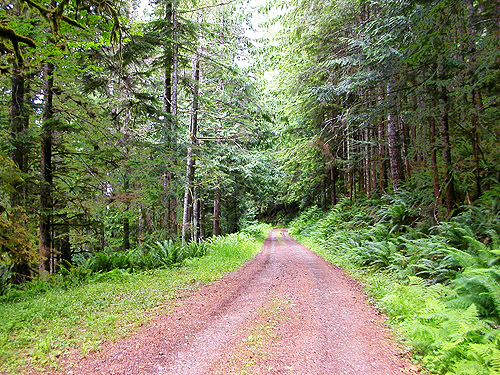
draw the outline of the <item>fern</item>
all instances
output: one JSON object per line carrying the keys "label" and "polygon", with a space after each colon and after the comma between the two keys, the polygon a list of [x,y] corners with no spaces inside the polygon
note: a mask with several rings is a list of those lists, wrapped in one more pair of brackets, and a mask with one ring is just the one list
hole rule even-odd
{"label": "fern", "polygon": [[184,258],[182,250],[179,246],[175,245],[173,241],[169,239],[162,242],[158,241],[152,246],[150,245],[148,246],[152,253],[152,256],[157,260],[159,265],[164,266],[170,266],[177,263],[181,262]]}
{"label": "fern", "polygon": [[475,361],[468,360],[464,360],[453,365],[452,372],[447,372],[447,374],[462,375],[493,375],[489,369],[480,364]]}
{"label": "fern", "polygon": [[481,310],[483,315],[500,320],[500,270],[496,268],[469,268],[464,271],[460,278],[459,278],[454,282],[458,289],[458,293],[466,296],[469,300],[477,305]]}

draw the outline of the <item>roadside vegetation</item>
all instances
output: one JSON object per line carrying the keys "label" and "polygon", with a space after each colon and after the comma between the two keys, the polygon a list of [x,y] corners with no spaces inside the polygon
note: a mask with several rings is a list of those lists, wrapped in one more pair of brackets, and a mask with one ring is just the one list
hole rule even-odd
{"label": "roadside vegetation", "polygon": [[44,279],[40,279],[15,287],[10,284],[3,285],[9,288],[0,300],[0,372],[16,374],[27,366],[55,368],[58,357],[75,349],[84,354],[98,349],[103,342],[117,339],[135,330],[153,318],[156,314],[174,307],[176,302],[172,299],[181,292],[218,279],[225,273],[234,270],[257,253],[270,227],[264,224],[251,226],[239,233],[216,237],[201,243],[191,243],[183,248],[169,242],[159,243],[119,255],[100,253],[81,259],[73,266],[64,272]]}
{"label": "roadside vegetation", "polygon": [[476,206],[461,207],[461,212],[448,222],[433,224],[420,212],[421,198],[404,191],[381,199],[360,201],[355,203],[345,200],[326,213],[316,208],[310,208],[290,223],[290,233],[329,261],[346,269],[366,284],[366,289],[380,309],[389,315],[390,323],[412,352],[415,359],[433,374],[490,375],[500,373],[500,240],[500,190],[496,188],[482,195]]}

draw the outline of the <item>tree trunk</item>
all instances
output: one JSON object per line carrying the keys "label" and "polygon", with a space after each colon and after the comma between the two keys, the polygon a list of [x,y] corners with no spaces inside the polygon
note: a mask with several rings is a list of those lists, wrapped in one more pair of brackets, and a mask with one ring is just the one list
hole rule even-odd
{"label": "tree trunk", "polygon": [[[27,173],[27,151],[26,142],[23,138],[25,132],[28,128],[28,118],[25,109],[25,79],[21,68],[14,62],[11,82],[12,86],[11,102],[10,107],[10,130],[13,141],[13,149],[10,156],[12,160],[22,173]],[[13,207],[18,206],[24,206],[25,194],[25,185],[22,181],[14,185],[14,191],[11,196],[11,204]]]}
{"label": "tree trunk", "polygon": [[438,171],[437,158],[436,132],[436,126],[434,118],[431,117],[429,120],[430,130],[430,137],[429,141],[430,145],[431,163],[431,167],[433,180],[433,188],[435,200],[437,202],[439,198],[440,194],[439,181]]}
{"label": "tree trunk", "polygon": [[172,26],[173,30],[172,61],[172,84],[171,101],[172,123],[174,134],[177,127],[178,115],[178,85],[179,69],[178,65],[179,59],[178,46],[178,26],[177,7],[177,3],[175,0],[172,9]]}
{"label": "tree trunk", "polygon": [[163,111],[165,114],[165,127],[167,148],[170,153],[166,166],[166,170],[164,178],[164,189],[166,210],[165,215],[165,223],[173,239],[177,236],[177,208],[178,204],[174,183],[175,177],[172,170],[177,161],[176,154],[176,139],[177,103],[178,72],[177,15],[176,10],[173,5],[172,1],[168,0],[166,4],[165,18],[169,28],[172,32],[172,41],[167,42],[164,47],[165,58],[164,67],[163,104]]}
{"label": "tree trunk", "polygon": [[[128,216],[129,206],[128,202],[124,213],[125,215],[122,222],[123,228],[123,235],[122,250],[126,251],[130,249],[130,220]],[[130,185],[129,174],[128,176],[129,171],[128,170],[124,173],[124,177],[123,191],[126,195],[127,194],[129,193]]]}
{"label": "tree trunk", "polygon": [[363,169],[364,167],[364,172],[365,192],[368,199],[371,195],[371,167],[370,169],[371,163],[371,153],[370,134],[370,130],[368,127],[363,130],[364,141],[365,143],[365,153]]}
{"label": "tree trunk", "polygon": [[193,213],[192,217],[193,225],[193,241],[195,242],[199,242],[200,240],[200,206],[199,189],[198,185],[195,185],[193,191]]}
{"label": "tree trunk", "polygon": [[201,242],[204,238],[204,204],[200,196],[199,201],[199,238]]}
{"label": "tree trunk", "polygon": [[349,198],[352,202],[355,192],[354,194],[354,189],[353,174],[351,162],[351,140],[349,135],[347,135],[346,144],[346,148],[347,168],[348,168],[347,173],[347,182],[349,193]]}
{"label": "tree trunk", "polygon": [[[381,192],[385,193],[388,185],[387,166],[386,159],[386,155],[385,140],[387,139],[386,134],[386,128],[383,117],[379,119],[378,130],[378,147],[377,151],[378,167],[379,171],[378,172],[379,176],[378,181],[378,186]],[[384,98],[384,89],[380,88],[379,102],[383,102]]]}
{"label": "tree trunk", "polygon": [[[472,126],[472,135],[471,139],[472,143],[473,151],[475,183],[475,198],[478,198],[482,194],[480,166],[480,135],[479,130],[481,127],[480,114],[483,109],[482,97],[480,88],[476,86],[473,90],[471,103],[472,101],[473,104],[471,120]],[[471,52],[469,57],[472,68],[476,61],[475,53],[477,48],[475,44],[478,32],[475,22],[475,14],[476,10],[473,0],[467,0],[468,18],[469,48]],[[469,75],[469,80],[473,82],[475,81],[474,72],[470,70]],[[498,10],[500,1],[496,1],[495,9]]]}
{"label": "tree trunk", "polygon": [[473,91],[474,110],[472,118],[472,139],[473,153],[475,172],[475,176],[476,192],[475,199],[482,195],[481,180],[480,153],[480,137],[479,133],[480,123],[480,119],[479,114],[483,106],[482,101],[481,92],[479,88],[475,88]]}
{"label": "tree trunk", "polygon": [[186,163],[186,174],[183,213],[182,236],[182,244],[184,245],[189,238],[189,229],[190,223],[189,218],[192,211],[192,207],[190,201],[192,202],[191,191],[193,185],[194,177],[195,153],[195,148],[197,144],[198,111],[199,95],[200,65],[199,56],[197,53],[193,59],[192,84],[193,84],[191,108],[190,115],[189,140]]}
{"label": "tree trunk", "polygon": [[322,179],[321,184],[321,201],[322,211],[325,212],[327,211],[327,178],[325,175]]}
{"label": "tree trunk", "polygon": [[[443,84],[438,87],[440,112],[440,126],[441,136],[442,154],[444,166],[444,189],[445,193],[444,200],[447,216],[449,216],[455,204],[455,191],[453,173],[453,169],[451,153],[451,147],[449,131],[449,119],[448,96],[447,87]],[[444,79],[444,68],[442,62],[440,62],[438,70],[440,79]]]}
{"label": "tree trunk", "polygon": [[371,163],[369,167],[370,167],[371,171],[371,192],[376,191],[377,187],[377,166],[375,161],[377,157],[377,150],[375,145],[376,143],[377,136],[375,127],[374,126],[371,130],[371,139],[373,140],[374,144],[372,144],[370,148],[371,152]]}
{"label": "tree trunk", "polygon": [[220,189],[218,186],[215,189],[214,196],[214,200],[213,221],[213,236],[217,236],[221,235],[220,220]]}
{"label": "tree trunk", "polygon": [[70,227],[67,221],[67,216],[68,215],[64,214],[61,219],[62,219],[62,224],[57,237],[58,246],[57,247],[59,251],[60,256],[60,260],[64,263],[63,265],[65,266],[70,263],[71,263],[72,259],[71,249],[70,236]]}
{"label": "tree trunk", "polygon": [[[387,115],[387,134],[389,153],[389,162],[391,173],[393,189],[396,193],[400,184],[404,177],[402,170],[401,148],[398,131],[398,116],[392,113],[393,108],[389,108]],[[392,87],[394,84],[394,78],[392,78],[390,83],[387,86],[387,98],[391,101],[392,93]]]}
{"label": "tree trunk", "polygon": [[404,168],[404,179],[406,180],[410,179],[411,175],[410,154],[410,147],[411,143],[410,136],[410,130],[406,121],[401,121],[401,129],[403,137],[402,142],[402,156],[403,156],[402,160]]}
{"label": "tree trunk", "polygon": [[333,207],[338,203],[336,187],[337,173],[337,168],[333,165],[330,170],[330,176],[331,194],[330,199],[331,197],[331,203],[332,207]]}
{"label": "tree trunk", "polygon": [[52,155],[53,137],[53,81],[54,65],[51,63],[45,63],[43,69],[44,80],[43,85],[43,104],[41,146],[41,157],[40,166],[41,170],[40,193],[40,253],[42,257],[41,263],[39,269],[40,273],[46,272],[50,272],[53,254],[52,247],[52,219],[53,199],[52,195],[53,183]]}

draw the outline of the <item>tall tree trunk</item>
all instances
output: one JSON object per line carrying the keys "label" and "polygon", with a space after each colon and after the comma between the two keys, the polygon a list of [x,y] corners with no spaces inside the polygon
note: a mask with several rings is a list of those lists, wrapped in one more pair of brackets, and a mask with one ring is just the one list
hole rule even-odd
{"label": "tall tree trunk", "polygon": [[[482,192],[481,184],[480,161],[480,135],[479,131],[481,124],[480,114],[483,109],[482,97],[480,87],[476,86],[472,92],[472,99],[471,101],[473,104],[471,120],[472,126],[472,141],[474,165],[475,185],[475,198],[479,197]],[[471,69],[475,66],[476,58],[475,53],[477,48],[475,44],[478,32],[475,19],[476,8],[473,0],[467,0],[468,17],[469,51],[471,52],[469,57]],[[469,80],[475,83],[474,71],[469,71]],[[495,10],[500,10],[499,7],[500,1],[497,1],[495,5]]]}
{"label": "tall tree trunk", "polygon": [[[387,134],[389,153],[389,162],[391,173],[393,187],[394,191],[397,191],[400,184],[404,177],[402,170],[401,148],[398,131],[398,116],[393,113],[393,108],[389,108],[387,115]],[[387,96],[390,101],[392,96],[393,96],[392,91],[394,84],[394,78],[391,79],[387,86]]]}
{"label": "tall tree trunk", "polygon": [[355,193],[354,192],[353,172],[353,168],[351,164],[351,140],[350,135],[347,135],[346,144],[346,148],[347,168],[348,168],[347,173],[347,182],[349,193],[349,198],[352,202]]}
{"label": "tall tree trunk", "polygon": [[204,210],[205,208],[203,200],[200,197],[199,202],[199,238],[201,242],[203,240],[205,236],[204,231]]}
{"label": "tall tree trunk", "polygon": [[368,127],[363,130],[364,141],[365,143],[365,153],[363,169],[364,167],[364,173],[365,191],[367,198],[370,198],[371,192],[371,167],[370,169],[371,163],[371,153],[370,134],[370,130]]}
{"label": "tall tree trunk", "polygon": [[57,247],[59,251],[60,256],[60,260],[63,261],[65,266],[72,261],[71,247],[70,238],[70,227],[68,222],[67,213],[61,216],[62,222],[57,238],[58,245]]}
{"label": "tall tree trunk", "polygon": [[[443,84],[438,87],[440,112],[440,124],[441,138],[442,154],[444,166],[444,189],[445,193],[444,200],[447,216],[450,214],[455,205],[455,191],[453,173],[453,169],[451,153],[451,147],[449,129],[449,115],[448,94],[446,86]],[[444,69],[442,61],[440,61],[438,69],[440,79],[445,79],[444,74]]]}
{"label": "tall tree trunk", "polygon": [[[131,183],[130,178],[132,174],[132,167],[128,163],[130,152],[130,143],[131,133],[130,129],[131,117],[131,111],[127,104],[123,104],[127,107],[121,109],[118,104],[114,110],[115,112],[115,125],[120,131],[121,135],[120,142],[121,151],[125,162],[122,169],[122,176],[123,180],[122,191],[126,199],[124,199],[125,209],[123,213],[122,222],[123,235],[122,242],[122,250],[126,251],[130,249],[130,239],[131,235],[129,211],[131,203],[130,198]],[[126,103],[130,97],[132,92],[132,86],[129,77],[124,77],[122,81],[124,85],[120,86],[121,101]]]}
{"label": "tall tree trunk", "polygon": [[[129,203],[126,203],[126,208],[124,213],[125,215],[122,220],[123,232],[122,250],[126,251],[130,249],[130,219],[128,215],[129,208]],[[124,179],[123,190],[125,194],[129,194],[130,186],[129,171],[130,172],[127,168],[123,177]]]}
{"label": "tall tree trunk", "polygon": [[[25,105],[25,78],[21,67],[14,60],[11,84],[12,90],[10,108],[10,131],[12,139],[12,149],[10,157],[21,173],[28,174],[28,148],[25,136],[27,130],[29,126],[29,121]],[[10,197],[10,203],[12,207],[25,207],[26,201],[27,186],[25,180],[19,180],[14,183],[13,190]],[[31,276],[31,271],[29,263],[15,264],[14,272],[23,277]],[[21,211],[15,210],[16,215],[21,216]]]}
{"label": "tall tree trunk", "polygon": [[371,160],[370,168],[371,170],[371,192],[376,191],[377,187],[377,166],[375,161],[377,157],[377,150],[375,146],[377,138],[376,130],[375,127],[372,127],[371,132],[371,140],[375,143],[370,146],[371,154],[370,158]]}
{"label": "tall tree trunk", "polygon": [[479,115],[481,110],[483,106],[482,101],[481,92],[479,88],[475,88],[473,91],[474,110],[472,118],[472,138],[473,154],[475,171],[475,175],[476,193],[475,197],[478,198],[482,194],[481,181],[480,151],[480,135],[479,131],[480,125],[480,119]]}
{"label": "tall tree trunk", "polygon": [[192,219],[193,225],[193,241],[195,242],[199,242],[200,240],[200,204],[199,189],[198,185],[195,185],[193,189],[193,212]]}
{"label": "tall tree trunk", "polygon": [[165,224],[174,239],[177,234],[177,197],[175,193],[175,186],[173,169],[176,164],[176,143],[177,99],[178,73],[178,48],[177,37],[178,39],[177,13],[171,0],[167,0],[165,7],[165,19],[168,25],[168,29],[172,32],[172,40],[167,42],[164,47],[165,58],[164,67],[163,102],[163,111],[165,114],[165,127],[167,147],[169,153],[164,178],[164,191],[166,211],[165,214]]}
{"label": "tall tree trunk", "polygon": [[[413,157],[412,161],[415,166],[415,170],[418,174],[422,172],[423,157],[422,148],[422,140],[424,140],[427,135],[427,131],[424,126],[420,126],[419,122],[425,121],[422,116],[418,116],[417,119],[422,120],[417,122],[413,121],[410,130],[410,135],[411,143],[413,147]],[[420,107],[422,111],[425,107],[421,96],[418,93],[412,100],[412,109],[416,114]]]}
{"label": "tall tree trunk", "polygon": [[189,238],[189,229],[190,223],[189,219],[192,211],[191,201],[192,202],[191,190],[193,185],[194,177],[195,153],[195,148],[197,144],[198,111],[199,95],[200,63],[198,52],[193,59],[192,84],[193,84],[190,117],[189,136],[189,140],[186,163],[186,173],[184,199],[182,231],[182,244],[184,245]]}
{"label": "tall tree trunk", "polygon": [[[23,138],[28,127],[28,117],[25,108],[25,81],[24,74],[21,67],[14,62],[11,82],[12,88],[10,110],[10,130],[13,141],[13,149],[10,156],[12,160],[22,173],[27,173],[27,151],[26,142]],[[14,190],[11,196],[11,206],[23,206],[25,197],[25,185],[23,182],[15,183]]]}
{"label": "tall tree trunk", "polygon": [[52,220],[53,198],[52,194],[53,184],[52,154],[54,117],[53,116],[53,81],[54,65],[51,63],[45,63],[43,67],[44,82],[43,83],[43,104],[41,146],[41,157],[40,166],[41,170],[40,193],[40,253],[42,257],[40,268],[40,273],[46,272],[50,272],[51,268],[53,254],[52,245]]}
{"label": "tall tree trunk", "polygon": [[326,212],[327,210],[327,178],[325,175],[322,179],[321,184],[321,204],[323,212]]}
{"label": "tall tree trunk", "polygon": [[172,56],[172,76],[171,99],[172,124],[173,128],[172,130],[175,134],[177,128],[178,114],[178,90],[179,68],[178,64],[179,60],[178,30],[177,3],[177,1],[173,0],[174,2],[172,9],[172,23],[173,33]]}
{"label": "tall tree trunk", "polygon": [[436,203],[439,199],[440,194],[439,181],[437,158],[436,132],[436,124],[434,118],[429,118],[430,131],[429,138],[431,161],[431,166],[433,182],[433,189]]}
{"label": "tall tree trunk", "polygon": [[410,134],[410,130],[406,121],[401,121],[402,141],[402,154],[403,158],[402,158],[404,169],[404,179],[408,180],[411,176],[411,169],[410,156],[409,158],[410,152],[410,147],[411,143]]}
{"label": "tall tree trunk", "polygon": [[[28,150],[27,143],[25,136],[29,125],[29,121],[26,109],[26,90],[25,86],[26,82],[23,67],[18,63],[17,59],[14,59],[12,67],[11,87],[10,118],[10,131],[12,139],[12,150],[10,155],[11,159],[18,168],[21,173],[26,174],[28,171],[28,162],[27,158]],[[24,206],[26,193],[26,184],[23,180],[14,184],[14,190],[11,196],[11,207]],[[20,2],[14,2],[15,14],[21,16]]]}
{"label": "tall tree trunk", "polygon": [[220,218],[220,189],[218,186],[215,188],[214,195],[214,200],[213,221],[213,236],[217,236],[221,235]]}
{"label": "tall tree trunk", "polygon": [[[381,119],[380,117],[378,127],[378,147],[377,152],[379,181],[378,184],[380,191],[385,193],[388,186],[387,166],[386,157],[386,153],[385,140],[387,139],[386,134],[386,129],[385,122],[382,117]],[[384,97],[384,88],[381,87],[380,90],[379,101],[383,103]]]}
{"label": "tall tree trunk", "polygon": [[330,182],[331,188],[330,193],[331,203],[332,207],[336,205],[338,201],[337,196],[336,186],[337,174],[338,173],[337,169],[333,164],[330,170]]}

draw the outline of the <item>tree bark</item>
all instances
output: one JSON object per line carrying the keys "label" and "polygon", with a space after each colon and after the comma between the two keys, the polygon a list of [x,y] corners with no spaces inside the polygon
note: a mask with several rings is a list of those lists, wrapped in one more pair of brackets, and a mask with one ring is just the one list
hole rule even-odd
{"label": "tree bark", "polygon": [[195,242],[199,242],[200,240],[200,206],[199,189],[198,185],[195,185],[193,189],[193,213],[192,217],[193,225],[193,241]]}
{"label": "tree bark", "polygon": [[[25,132],[28,128],[28,117],[25,108],[25,78],[22,70],[15,61],[13,65],[13,69],[11,82],[12,88],[10,110],[10,130],[13,141],[13,149],[11,153],[11,158],[21,173],[27,173],[27,153],[26,140],[24,138]],[[26,187],[24,182],[19,182],[14,185],[14,191],[11,196],[11,204],[13,207],[18,206],[24,206]]]}
{"label": "tree bark", "polygon": [[331,203],[332,207],[333,207],[338,203],[336,187],[337,173],[337,168],[333,165],[330,170],[330,182],[331,188],[330,192],[331,194],[330,199],[331,197]]}
{"label": "tree bark", "polygon": [[[472,130],[472,136],[471,138],[473,151],[475,183],[475,198],[478,198],[482,194],[480,166],[480,134],[479,130],[481,126],[480,114],[483,109],[482,97],[480,87],[476,86],[472,92],[472,99],[471,101],[473,105],[471,118]],[[475,14],[476,10],[473,0],[467,0],[468,18],[469,48],[470,54],[469,58],[471,68],[475,67],[476,59],[475,53],[477,48],[475,44],[477,37],[478,31],[475,25]],[[469,71],[469,81],[475,82],[474,71]],[[495,8],[497,11],[500,2],[497,0]]]}
{"label": "tree bark", "polygon": [[176,143],[177,99],[178,75],[178,70],[177,17],[176,8],[174,13],[174,6],[171,0],[166,1],[165,18],[169,29],[172,33],[172,41],[166,42],[164,48],[165,57],[164,68],[163,103],[163,111],[165,114],[165,127],[167,148],[169,152],[164,179],[164,190],[166,211],[165,214],[165,225],[169,230],[173,239],[177,236],[177,208],[178,204],[177,197],[175,193],[173,166],[176,165]]}
{"label": "tree bark", "polygon": [[174,0],[174,3],[172,7],[172,26],[173,30],[172,61],[172,84],[171,101],[172,123],[173,129],[171,130],[175,133],[177,127],[178,115],[178,87],[179,69],[178,64],[179,60],[178,43],[178,28],[177,5],[177,1]]}
{"label": "tree bark", "polygon": [[71,248],[70,237],[70,227],[67,221],[67,216],[68,215],[64,214],[61,219],[62,219],[62,224],[57,237],[58,246],[57,247],[59,251],[60,255],[60,260],[67,264],[63,264],[65,265],[69,264],[72,260]]}
{"label": "tree bark", "polygon": [[183,215],[182,234],[182,243],[184,246],[189,238],[190,216],[192,212],[192,188],[194,179],[195,153],[195,148],[197,144],[198,111],[199,99],[200,62],[198,53],[193,57],[192,83],[193,85],[190,115],[189,136],[189,141],[186,162],[186,173],[184,197]]}
{"label": "tree bark", "polygon": [[205,235],[204,234],[204,204],[201,198],[199,198],[199,237],[200,241],[202,241]]}
{"label": "tree bark", "polygon": [[[383,117],[379,118],[378,131],[378,147],[377,151],[378,167],[379,171],[378,172],[379,176],[378,181],[378,186],[381,192],[385,193],[388,185],[387,167],[386,158],[386,153],[385,140],[387,139],[386,134],[386,127]],[[384,88],[380,87],[379,101],[383,103],[384,97]]]}
{"label": "tree bark", "polygon": [[438,200],[440,195],[439,180],[438,168],[437,161],[437,156],[436,133],[436,124],[434,118],[431,117],[429,120],[430,130],[429,140],[430,148],[431,162],[431,166],[433,182],[433,188],[435,200],[436,201]]}
{"label": "tree bark", "polygon": [[215,188],[214,195],[214,200],[213,221],[213,236],[217,236],[221,235],[220,218],[220,189],[218,186]]}
{"label": "tree bark", "polygon": [[[125,215],[122,222],[123,229],[122,250],[126,251],[130,249],[130,220],[128,216],[129,207],[129,203],[126,203],[126,208],[124,213]],[[123,191],[126,194],[128,194],[130,187],[129,172],[130,171],[126,170],[123,177],[124,178]]]}
{"label": "tree bark", "polygon": [[371,195],[371,167],[370,169],[371,163],[371,153],[370,134],[370,130],[367,126],[363,131],[365,146],[364,168],[364,174],[365,192],[368,199]]}
{"label": "tree bark", "polygon": [[52,150],[53,142],[53,123],[54,119],[53,112],[53,81],[54,65],[51,63],[45,63],[43,69],[44,80],[43,85],[43,104],[41,146],[41,155],[40,166],[41,170],[40,193],[40,253],[42,258],[39,270],[41,273],[46,272],[50,272],[51,268],[53,254],[52,245],[52,220],[53,198],[52,194],[53,184]]}
{"label": "tree bark", "polygon": [[371,163],[369,167],[370,167],[371,171],[371,192],[376,191],[377,187],[377,166],[375,161],[377,157],[377,150],[375,144],[376,144],[377,136],[375,127],[374,126],[371,130],[371,139],[373,140],[374,144],[372,144],[370,148],[371,150]]}
{"label": "tree bark", "polygon": [[[178,124],[178,91],[179,69],[179,59],[178,28],[177,1],[173,0],[172,11],[173,44],[172,61],[172,85],[171,100],[172,126],[171,133],[175,136]],[[174,237],[177,236],[178,231],[177,218],[177,208],[179,203],[177,197],[174,193],[170,201],[170,215],[171,231]],[[176,152],[176,139],[173,140],[174,150],[173,148],[174,164],[177,160]]]}
{"label": "tree bark", "polygon": [[321,201],[322,211],[325,212],[327,211],[327,177],[325,176],[323,176],[321,183]]}
{"label": "tree bark", "polygon": [[480,126],[480,119],[479,114],[483,106],[482,101],[481,92],[479,88],[475,88],[473,91],[473,96],[474,110],[472,118],[472,139],[473,153],[475,172],[475,176],[476,192],[475,199],[482,195],[481,180],[480,152],[480,142],[481,142],[479,130]]}
{"label": "tree bark", "polygon": [[[387,114],[387,134],[389,153],[389,162],[391,173],[393,188],[395,192],[397,191],[401,182],[405,178],[402,169],[401,148],[398,131],[398,116],[393,113],[391,107]],[[391,82],[388,83],[387,88],[387,96],[391,101],[392,93],[392,88],[394,84],[394,78],[391,78]]]}
{"label": "tree bark", "polygon": [[[449,115],[448,94],[446,86],[443,84],[438,87],[440,112],[440,124],[441,138],[442,154],[444,166],[444,189],[445,193],[444,200],[447,216],[449,216],[455,205],[455,192],[452,161],[449,128]],[[444,69],[442,61],[440,61],[438,69],[440,79],[445,79],[444,74]]]}
{"label": "tree bark", "polygon": [[351,162],[351,142],[350,135],[347,135],[346,144],[346,148],[347,168],[348,168],[347,173],[347,182],[349,193],[349,198],[352,202],[355,193],[354,191],[354,187],[353,174]]}
{"label": "tree bark", "polygon": [[411,169],[410,156],[409,158],[410,152],[410,147],[411,143],[410,136],[410,130],[406,121],[401,121],[402,143],[402,160],[404,168],[404,179],[407,180],[411,178]]}

